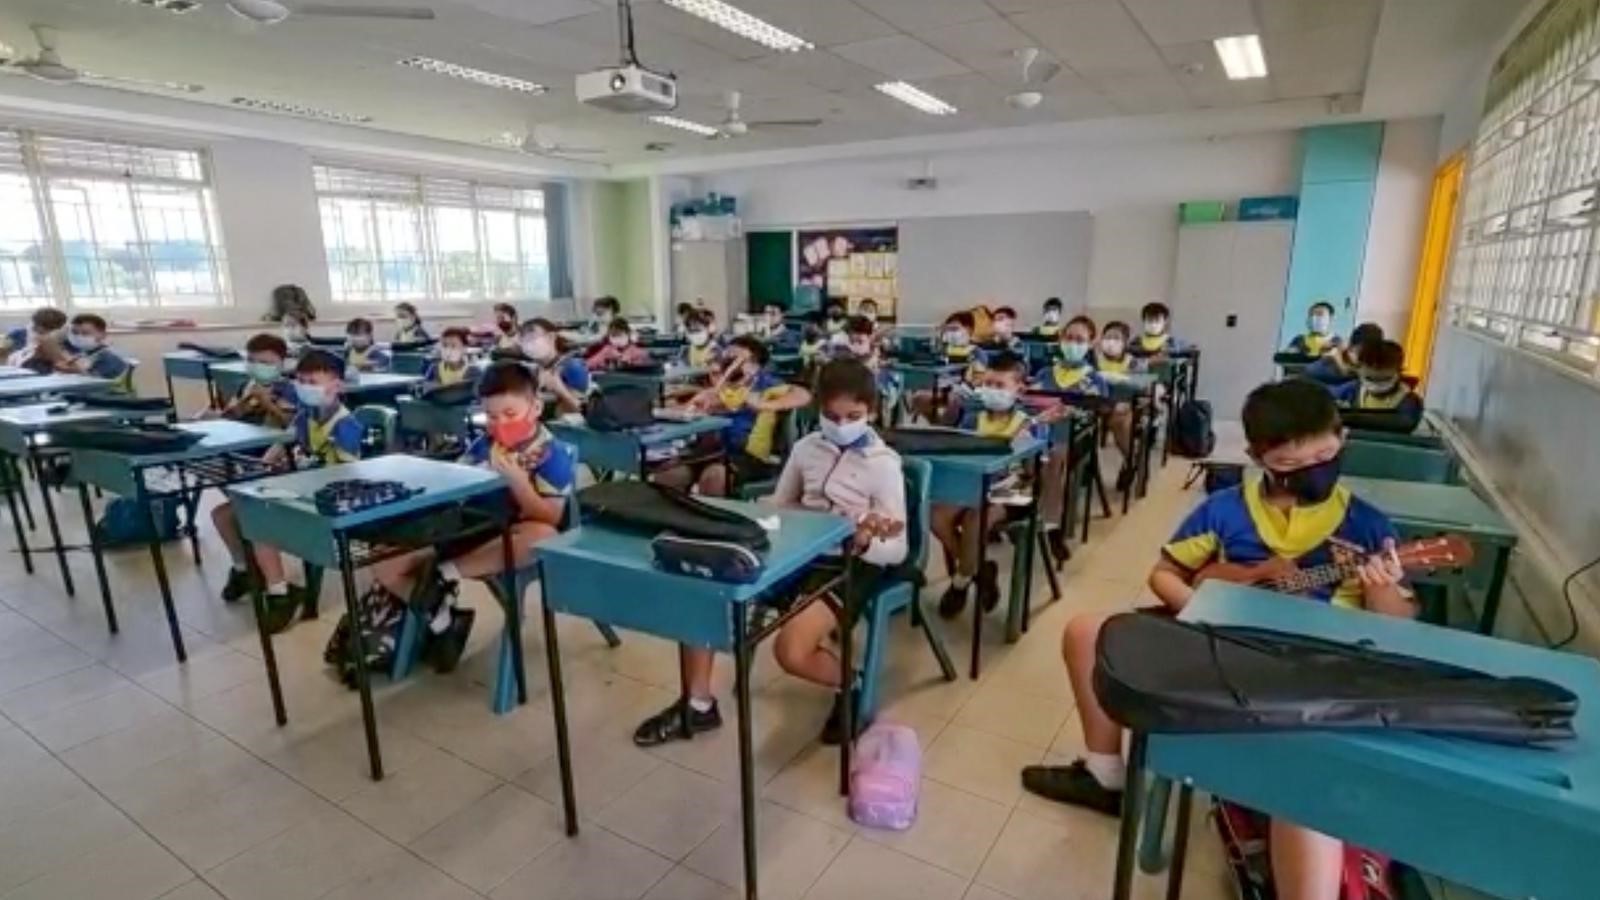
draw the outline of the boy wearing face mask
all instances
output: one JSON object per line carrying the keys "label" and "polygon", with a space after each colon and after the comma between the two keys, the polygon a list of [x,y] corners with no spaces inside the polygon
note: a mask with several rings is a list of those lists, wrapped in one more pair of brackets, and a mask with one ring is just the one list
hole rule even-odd
{"label": "boy wearing face mask", "polygon": [[515,350],[518,346],[518,324],[519,318],[515,307],[507,303],[497,303],[492,307],[494,320],[493,347],[500,350]]}
{"label": "boy wearing face mask", "polygon": [[309,320],[295,314],[288,314],[283,317],[281,327],[281,337],[285,343],[289,358],[297,357],[309,345]]}
{"label": "boy wearing face mask", "polygon": [[524,323],[521,329],[520,353],[534,364],[542,388],[554,396],[558,410],[562,414],[581,413],[584,399],[591,390],[592,383],[588,365],[576,354],[561,354],[557,326],[545,318],[536,318]]}
{"label": "boy wearing face mask", "polygon": [[246,344],[246,367],[249,379],[227,405],[219,411],[210,411],[203,417],[218,417],[271,428],[287,428],[297,411],[294,383],[284,375],[284,363],[287,357],[287,346],[281,338],[272,334],[256,334]]}
{"label": "boy wearing face mask", "polygon": [[1340,407],[1358,411],[1391,413],[1397,429],[1409,434],[1419,425],[1424,411],[1422,399],[1400,379],[1404,364],[1404,348],[1396,342],[1385,340],[1365,345],[1361,353],[1358,380],[1333,388],[1333,397]]}
{"label": "boy wearing face mask", "polygon": [[[1411,618],[1415,611],[1408,593],[1401,585],[1402,571],[1392,555],[1396,531],[1386,516],[1338,483],[1343,428],[1329,392],[1310,381],[1293,379],[1257,387],[1247,398],[1241,415],[1251,457],[1265,470],[1240,485],[1208,496],[1185,518],[1148,577],[1150,590],[1163,602],[1158,614],[1175,615],[1193,596],[1199,570],[1215,560],[1249,564],[1283,556],[1306,568],[1333,561],[1335,546],[1367,556],[1358,576],[1338,585],[1309,592],[1305,599],[1386,615]],[[1067,766],[1030,766],[1022,771],[1022,786],[1041,797],[1117,816],[1123,803],[1125,768],[1121,753],[1121,729],[1103,710],[1092,686],[1096,639],[1110,613],[1089,613],[1069,620],[1063,642],[1064,660],[1084,731],[1086,756]],[[1273,819],[1269,843],[1277,895],[1288,900],[1337,897],[1342,866],[1341,843],[1282,819]]]}
{"label": "boy wearing face mask", "polygon": [[[1133,356],[1128,350],[1128,342],[1131,330],[1127,324],[1119,321],[1113,321],[1106,324],[1094,353],[1094,364],[1102,382],[1109,388],[1127,375],[1145,372],[1148,368],[1146,360]],[[1115,444],[1126,458],[1131,451],[1132,406],[1126,399],[1113,403],[1108,420]],[[1123,479],[1129,476],[1119,475]]]}
{"label": "boy wearing face mask", "polygon": [[470,377],[471,369],[467,356],[468,332],[464,328],[452,327],[444,330],[441,334],[438,345],[437,358],[431,361],[424,374],[424,383],[429,386],[446,386],[460,383]]}
{"label": "boy wearing face mask", "polygon": [[825,324],[825,330],[830,336],[842,332],[847,320],[846,310],[842,304],[836,301],[829,304],[826,311]]}
{"label": "boy wearing face mask", "polygon": [[585,361],[591,372],[614,369],[622,367],[647,365],[651,361],[648,351],[634,343],[632,328],[625,319],[613,319],[606,328],[606,339],[589,354]]}
{"label": "boy wearing face mask", "polygon": [[1306,367],[1302,372],[1302,376],[1330,386],[1336,386],[1354,382],[1359,379],[1362,352],[1368,347],[1382,343],[1386,338],[1380,325],[1371,322],[1358,325],[1352,332],[1346,347],[1328,353]]}
{"label": "boy wearing face mask", "polygon": [[[294,435],[293,445],[277,444],[264,453],[263,462],[279,468],[288,462],[291,453],[304,462],[296,465],[338,465],[359,459],[363,428],[341,401],[343,364],[339,358],[322,350],[310,350],[301,357],[295,368],[295,391],[298,409],[289,429]],[[265,591],[266,630],[274,634],[291,625],[297,609],[309,605],[306,588],[288,583],[282,555],[276,548],[256,543],[253,556]],[[224,602],[236,602],[257,587],[250,574],[232,504],[225,501],[213,509],[212,520],[233,561],[222,595]]]}
{"label": "boy wearing face mask", "polygon": [[709,368],[715,365],[720,352],[714,334],[714,317],[704,310],[693,313],[686,333],[686,343],[677,361],[682,365],[697,368]]}
{"label": "boy wearing face mask", "polygon": [[989,353],[1004,351],[1019,352],[1023,341],[1015,334],[1017,317],[1015,309],[1008,306],[1002,306],[992,311],[991,323],[992,331],[988,341],[983,345],[984,350]]}
{"label": "boy wearing face mask", "polygon": [[1144,305],[1141,310],[1142,331],[1129,349],[1135,356],[1147,358],[1153,357],[1158,358],[1166,356],[1177,349],[1177,341],[1169,334],[1170,318],[1170,310],[1166,305],[1158,302],[1153,302]]}
{"label": "boy wearing face mask", "polygon": [[1093,321],[1085,316],[1075,316],[1059,335],[1058,358],[1036,373],[1035,379],[1040,388],[1050,391],[1065,392],[1101,397],[1109,395],[1109,385],[1096,369],[1093,349],[1096,330]]}
{"label": "boy wearing face mask", "polygon": [[412,343],[429,341],[430,337],[414,304],[407,302],[401,302],[394,307],[394,313],[396,321],[396,330],[392,339],[394,343]]}
{"label": "boy wearing face mask", "polygon": [[[35,310],[30,319],[30,325],[20,346],[14,348],[6,360],[7,365],[37,369],[47,372],[53,369],[55,360],[62,355],[63,334],[68,324],[68,318],[65,313],[52,307],[42,307]],[[36,364],[33,359],[42,354],[45,365]],[[40,348],[46,348],[43,354]]]}
{"label": "boy wearing face mask", "polygon": [[[778,505],[839,514],[857,524],[855,580],[845,588],[852,592],[870,592],[888,568],[902,563],[908,552],[904,482],[899,455],[880,440],[871,427],[877,397],[872,374],[858,359],[840,359],[825,363],[818,376],[819,430],[797,441],[787,458],[771,501]],[[826,604],[813,603],[789,620],[776,637],[773,654],[781,667],[792,675],[837,692],[841,683],[842,663],[829,637],[839,624]],[[721,727],[721,718],[712,691],[713,653],[685,646],[680,650],[688,694],[640,725],[633,738],[639,746],[653,746],[687,737],[682,730],[683,705],[689,705],[691,731],[698,733]],[[842,559],[823,559],[778,593],[799,597],[812,595],[837,578],[843,569]],[[834,745],[842,738],[841,699],[837,697],[820,739]]]}
{"label": "boy wearing face mask", "polygon": [[345,361],[347,371],[364,372],[380,372],[387,371],[391,361],[388,352],[375,345],[373,325],[370,320],[359,317],[350,321],[346,327],[347,340]]}
{"label": "boy wearing face mask", "polygon": [[115,382],[120,392],[131,393],[132,366],[109,346],[107,340],[107,324],[101,316],[90,314],[81,314],[73,317],[66,339],[71,354],[56,363],[57,371],[85,374]]}
{"label": "boy wearing face mask", "polygon": [[615,297],[607,295],[596,299],[592,305],[591,314],[591,319],[586,330],[592,333],[605,335],[613,322],[620,319],[620,303]]}
{"label": "boy wearing face mask", "polygon": [[1333,305],[1325,301],[1318,301],[1311,306],[1308,312],[1306,333],[1294,336],[1289,346],[1288,352],[1305,356],[1321,356],[1342,348],[1343,343],[1339,337],[1333,333],[1333,320],[1335,313]]}
{"label": "boy wearing face mask", "polygon": [[1063,304],[1059,298],[1052,297],[1046,300],[1043,306],[1043,317],[1041,325],[1036,329],[1036,333],[1043,337],[1057,337],[1062,328]]}
{"label": "boy wearing face mask", "polygon": [[[513,556],[517,566],[526,565],[536,544],[558,533],[566,503],[576,481],[577,457],[575,448],[558,440],[541,424],[542,410],[537,377],[519,362],[498,362],[486,370],[477,387],[486,418],[486,432],[473,441],[459,462],[495,470],[507,480],[517,519],[510,527]],[[373,576],[394,598],[412,598],[419,579],[437,562],[433,579],[419,599],[423,609],[438,609],[430,626],[435,635],[448,630],[462,579],[492,578],[505,570],[501,536],[451,541],[374,564]],[[464,648],[465,632],[451,645],[449,661],[434,660],[440,670],[450,670]]]}

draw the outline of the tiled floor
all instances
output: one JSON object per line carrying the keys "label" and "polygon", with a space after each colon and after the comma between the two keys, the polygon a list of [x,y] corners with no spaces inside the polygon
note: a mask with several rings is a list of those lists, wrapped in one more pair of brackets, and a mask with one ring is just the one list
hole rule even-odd
{"label": "tiled floor", "polygon": [[[297,625],[278,641],[291,722],[274,726],[256,636],[244,607],[226,607],[214,598],[227,565],[218,544],[206,543],[203,571],[176,545],[168,553],[192,659],[174,666],[147,553],[128,551],[110,557],[124,632],[107,636],[88,556],[72,555],[80,594],[68,599],[48,557],[30,578],[12,550],[8,521],[0,555],[0,898],[230,900],[494,898],[498,900],[704,900],[735,897],[742,882],[734,731],[649,752],[633,748],[628,735],[640,717],[668,703],[678,681],[672,647],[633,633],[611,651],[585,622],[562,623],[583,832],[572,840],[561,832],[553,737],[537,619],[528,627],[531,703],[504,718],[489,715],[485,683],[500,616],[475,592],[480,615],[470,657],[452,677],[425,674],[378,690],[387,780],[367,780],[356,697],[329,678],[319,656],[335,617]],[[983,680],[943,683],[920,637],[897,626],[886,684],[887,716],[917,727],[926,755],[921,807],[916,827],[902,835],[854,827],[836,793],[836,756],[813,741],[830,703],[825,693],[780,675],[765,649],[758,663],[755,704],[764,898],[1073,899],[1108,895],[1115,837],[1113,821],[1026,797],[1019,788],[1018,768],[1042,760],[1066,760],[1079,748],[1076,720],[1057,652],[1061,625],[1073,610],[1129,606],[1137,600],[1155,546],[1195,496],[1179,491],[1183,468],[1175,461],[1128,517],[1096,522],[1094,539],[1065,569],[1063,601],[1040,608],[1025,639],[1008,647],[988,628]],[[1185,898],[1226,897],[1217,843],[1201,824]],[[945,630],[956,658],[966,659],[970,619]],[[82,538],[75,505],[66,516],[69,542]],[[1137,897],[1156,898],[1160,882],[1141,878]]]}

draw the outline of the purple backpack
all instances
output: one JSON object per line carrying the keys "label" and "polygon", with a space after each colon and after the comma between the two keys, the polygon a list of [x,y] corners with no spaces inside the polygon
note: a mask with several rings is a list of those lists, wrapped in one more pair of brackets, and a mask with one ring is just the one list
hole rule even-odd
{"label": "purple backpack", "polygon": [[920,783],[921,753],[916,732],[910,727],[886,722],[874,724],[858,739],[852,763],[849,810],[852,820],[864,826],[900,831],[909,829],[915,820]]}

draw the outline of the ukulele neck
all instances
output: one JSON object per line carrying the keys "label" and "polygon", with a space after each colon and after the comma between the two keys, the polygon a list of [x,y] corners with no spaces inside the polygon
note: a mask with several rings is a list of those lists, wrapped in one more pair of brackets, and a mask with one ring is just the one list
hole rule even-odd
{"label": "ukulele neck", "polygon": [[1305,593],[1327,586],[1337,584],[1359,573],[1362,562],[1345,562],[1343,563],[1330,563],[1299,570],[1289,574],[1275,578],[1270,581],[1270,587],[1285,593]]}

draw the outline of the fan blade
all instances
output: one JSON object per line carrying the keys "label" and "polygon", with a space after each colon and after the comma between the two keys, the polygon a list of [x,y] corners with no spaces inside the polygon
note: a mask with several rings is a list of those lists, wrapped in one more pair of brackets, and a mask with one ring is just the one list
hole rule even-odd
{"label": "fan blade", "polygon": [[1045,85],[1060,74],[1063,68],[1061,64],[1056,62],[1034,63],[1025,79],[1025,84],[1032,86]]}
{"label": "fan blade", "polygon": [[309,4],[294,10],[294,15],[328,17],[387,19],[421,21],[430,21],[436,19],[436,13],[432,9],[424,7],[377,7],[349,6],[329,4]]}
{"label": "fan blade", "polygon": [[120,85],[179,93],[197,93],[203,90],[202,85],[180,82],[161,81],[103,74],[84,70],[78,72],[82,79],[102,84]]}
{"label": "fan blade", "polygon": [[571,147],[559,145],[550,148],[550,152],[562,155],[590,155],[601,154],[605,152],[603,148]]}
{"label": "fan blade", "polygon": [[810,119],[772,120],[749,121],[744,124],[751,128],[776,127],[817,127],[824,123],[819,117]]}

